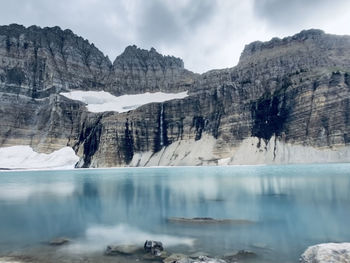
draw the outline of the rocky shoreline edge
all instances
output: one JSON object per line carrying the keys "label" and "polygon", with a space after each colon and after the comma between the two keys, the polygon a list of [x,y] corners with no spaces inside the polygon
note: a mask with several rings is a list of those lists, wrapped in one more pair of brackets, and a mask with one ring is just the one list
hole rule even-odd
{"label": "rocky shoreline edge", "polygon": [[[45,248],[41,247],[31,251],[13,252],[6,255],[0,255],[0,263],[44,263],[55,262],[59,263],[68,262],[85,263],[92,262],[96,263],[109,262],[116,262],[123,263],[132,262],[147,263],[151,262],[172,263],[220,263],[259,262],[266,262],[259,259],[259,255],[252,251],[242,250],[215,257],[204,252],[195,252],[191,254],[171,253],[164,249],[162,242],[150,240],[146,240],[143,247],[141,245],[129,244],[108,245],[103,253],[91,253],[87,254],[79,253],[63,253],[62,248],[71,243],[70,239],[63,237],[54,239],[47,243]],[[324,243],[308,247],[299,259],[299,263],[343,263],[350,262],[350,243]]]}

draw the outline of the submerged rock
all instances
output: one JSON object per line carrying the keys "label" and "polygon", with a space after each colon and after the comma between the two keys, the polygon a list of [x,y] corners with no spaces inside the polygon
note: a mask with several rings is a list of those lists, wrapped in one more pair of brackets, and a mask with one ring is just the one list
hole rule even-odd
{"label": "submerged rock", "polygon": [[110,245],[106,247],[105,254],[108,255],[129,255],[136,254],[142,252],[142,248],[138,246],[130,244],[125,244],[123,245],[114,245],[116,246]]}
{"label": "submerged rock", "polygon": [[257,257],[257,254],[251,251],[245,250],[238,250],[240,251],[230,254],[226,254],[224,257],[224,259],[230,262],[234,262],[238,260],[241,260],[255,258]]}
{"label": "submerged rock", "polygon": [[190,255],[189,257],[194,258],[198,258],[202,256],[209,256],[209,254],[208,253],[199,251],[200,252],[196,252]]}
{"label": "submerged rock", "polygon": [[187,256],[183,254],[172,254],[171,256],[163,260],[164,263],[226,263],[226,261],[222,259],[214,258],[209,257],[204,255],[200,255],[197,257],[193,257],[193,255],[189,256]]}
{"label": "submerged rock", "polygon": [[200,261],[198,262],[209,263],[226,263],[226,261],[222,259],[215,258],[211,258],[206,256],[199,256],[198,260],[196,260],[196,262]]}
{"label": "submerged rock", "polygon": [[337,263],[346,263],[350,262],[350,243],[325,243],[309,247],[302,255],[300,259],[300,263],[330,263],[328,262]]}
{"label": "submerged rock", "polygon": [[157,254],[157,255],[149,253],[143,255],[142,258],[143,260],[156,261],[160,261],[164,262],[162,261],[171,255],[166,251],[162,251]]}
{"label": "submerged rock", "polygon": [[251,224],[255,223],[254,221],[243,219],[218,219],[207,217],[198,217],[190,218],[176,217],[172,217],[168,219],[169,222],[174,223],[187,223],[206,224],[239,224],[237,225],[244,224]]}
{"label": "submerged rock", "polygon": [[176,263],[183,262],[181,263],[188,262],[185,260],[189,259],[186,255],[178,253],[174,253],[176,254],[173,254],[163,260],[164,263]]}
{"label": "submerged rock", "polygon": [[50,241],[49,244],[53,246],[58,246],[66,244],[70,242],[70,239],[63,237],[59,237],[61,238],[56,238]]}

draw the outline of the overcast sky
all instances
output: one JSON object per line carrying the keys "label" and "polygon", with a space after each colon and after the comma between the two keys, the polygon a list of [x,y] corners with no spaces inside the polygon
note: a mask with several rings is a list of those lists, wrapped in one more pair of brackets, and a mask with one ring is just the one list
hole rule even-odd
{"label": "overcast sky", "polygon": [[322,29],[328,33],[341,34],[350,34],[350,0],[345,0],[0,0],[0,24],[18,23],[27,26],[35,24],[42,27],[59,25],[62,29],[70,28],[75,33],[91,41],[113,61],[124,50],[127,45],[135,44],[144,49],[156,48],[158,52],[167,55],[174,55],[183,59],[186,68],[199,73],[212,69],[236,66],[244,45],[256,40],[268,40],[275,36],[282,37],[295,34],[303,29],[316,28]]}

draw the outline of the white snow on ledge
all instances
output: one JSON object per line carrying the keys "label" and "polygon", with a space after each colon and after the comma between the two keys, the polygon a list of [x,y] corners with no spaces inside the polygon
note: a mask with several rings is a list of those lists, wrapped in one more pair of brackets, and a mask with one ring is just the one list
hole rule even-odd
{"label": "white snow on ledge", "polygon": [[73,149],[69,147],[65,147],[53,152],[49,154],[35,152],[30,146],[19,145],[21,146],[15,146],[0,148],[0,168],[11,169],[69,169],[73,168],[80,158],[76,155]]}
{"label": "white snow on ledge", "polygon": [[125,112],[136,109],[141,106],[149,103],[169,101],[175,99],[182,99],[188,96],[187,92],[173,93],[167,93],[159,92],[151,93],[147,92],[142,94],[130,95],[123,95],[117,97],[107,92],[103,91],[72,91],[70,92],[64,92],[59,94],[73,100],[77,100],[87,104],[87,107],[90,112],[96,112],[115,111],[120,113]]}

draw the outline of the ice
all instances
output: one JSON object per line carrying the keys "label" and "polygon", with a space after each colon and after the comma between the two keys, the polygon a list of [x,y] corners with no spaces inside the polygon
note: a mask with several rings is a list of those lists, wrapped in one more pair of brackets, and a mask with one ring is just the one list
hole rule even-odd
{"label": "ice", "polygon": [[65,92],[60,94],[72,100],[77,100],[87,104],[87,107],[90,112],[96,112],[115,111],[120,113],[125,112],[136,109],[141,106],[150,103],[158,102],[158,103],[175,99],[182,99],[188,96],[187,92],[173,93],[167,93],[159,92],[151,93],[147,92],[142,94],[130,95],[115,96],[107,92],[103,91],[72,91],[70,92]]}

